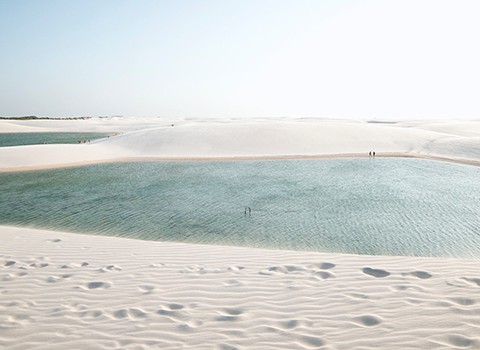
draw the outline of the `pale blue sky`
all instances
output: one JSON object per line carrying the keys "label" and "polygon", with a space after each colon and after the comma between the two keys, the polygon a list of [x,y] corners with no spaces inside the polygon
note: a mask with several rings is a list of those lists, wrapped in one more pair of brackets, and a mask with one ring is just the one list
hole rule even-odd
{"label": "pale blue sky", "polygon": [[408,118],[480,118],[480,2],[456,0],[340,1],[264,0],[172,1],[42,1],[0,0],[0,116],[37,115],[59,116],[108,115],[183,117],[267,117],[271,116],[399,119]]}

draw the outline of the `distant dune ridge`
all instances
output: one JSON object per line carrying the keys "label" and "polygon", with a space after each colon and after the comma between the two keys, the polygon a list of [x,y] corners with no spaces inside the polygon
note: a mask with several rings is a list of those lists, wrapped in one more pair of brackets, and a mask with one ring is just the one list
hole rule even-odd
{"label": "distant dune ridge", "polygon": [[[0,226],[0,349],[20,349],[231,349],[480,349],[480,269],[478,261],[436,258],[361,256],[343,254],[299,252],[144,241],[5,226]],[[0,132],[92,131],[115,132],[119,135],[85,144],[21,146],[0,148],[0,171],[28,170],[118,160],[200,159],[252,157],[363,156],[374,150],[380,155],[436,157],[475,162],[480,161],[480,122],[406,122],[389,124],[347,121],[317,120],[179,121],[173,120],[121,118],[94,118],[86,120],[0,120]]]}
{"label": "distant dune ridge", "polygon": [[480,121],[372,123],[356,121],[320,120],[257,119],[247,120],[179,120],[120,118],[94,118],[86,120],[30,120],[22,121],[0,120],[0,132],[90,131],[117,132],[121,135],[83,145],[44,145],[9,148],[0,148],[0,170],[56,166],[105,161],[138,160],[149,158],[190,158],[285,157],[347,155],[365,155],[374,149],[378,156],[387,155],[431,156],[470,161],[480,161]]}

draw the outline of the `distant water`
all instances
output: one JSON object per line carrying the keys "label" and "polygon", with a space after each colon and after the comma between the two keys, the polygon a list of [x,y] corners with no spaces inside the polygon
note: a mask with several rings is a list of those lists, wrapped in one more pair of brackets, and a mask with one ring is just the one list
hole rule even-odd
{"label": "distant water", "polygon": [[44,133],[0,133],[0,147],[42,144],[46,143],[51,144],[73,144],[83,140],[93,140],[107,137],[113,133],[84,132],[46,132]]}
{"label": "distant water", "polygon": [[[29,226],[77,232],[155,240],[287,249],[381,255],[436,256],[470,258],[480,258],[480,168],[455,164],[413,159],[381,158],[377,159],[351,159],[213,162],[119,163],[32,172],[0,174],[0,224]],[[244,213],[245,207],[251,207],[251,215]]]}

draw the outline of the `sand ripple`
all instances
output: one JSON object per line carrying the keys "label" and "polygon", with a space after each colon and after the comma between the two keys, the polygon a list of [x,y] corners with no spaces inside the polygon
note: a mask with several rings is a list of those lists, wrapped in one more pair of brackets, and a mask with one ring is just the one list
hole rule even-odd
{"label": "sand ripple", "polygon": [[105,237],[79,235],[1,227],[0,235],[0,348],[5,349],[61,349],[72,348],[105,349],[441,349],[480,349],[480,272],[477,261],[338,255],[138,241]]}

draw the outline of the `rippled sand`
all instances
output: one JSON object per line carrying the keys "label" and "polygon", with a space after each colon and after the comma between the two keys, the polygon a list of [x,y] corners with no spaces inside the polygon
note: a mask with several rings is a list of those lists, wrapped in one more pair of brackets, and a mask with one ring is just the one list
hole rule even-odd
{"label": "rippled sand", "polygon": [[396,257],[377,257],[327,254],[153,242],[6,227],[0,227],[0,348],[6,349],[325,349],[478,349],[480,345],[480,271],[477,261]]}

